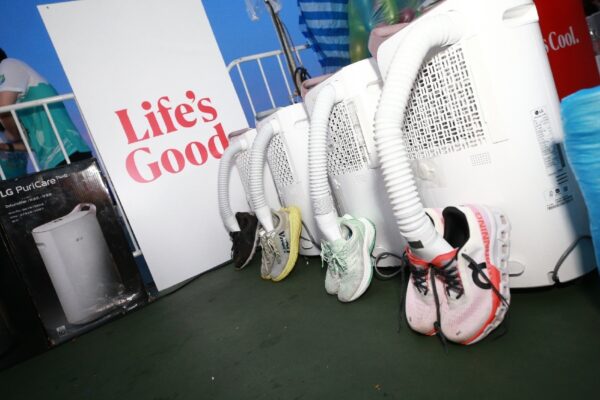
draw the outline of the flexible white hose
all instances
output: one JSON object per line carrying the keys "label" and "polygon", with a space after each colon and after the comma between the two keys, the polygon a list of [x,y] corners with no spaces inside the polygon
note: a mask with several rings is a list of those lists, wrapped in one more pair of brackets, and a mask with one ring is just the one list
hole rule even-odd
{"label": "flexible white hose", "polygon": [[429,261],[436,256],[451,250],[450,246],[435,229],[433,225],[426,215],[417,191],[416,184],[409,161],[402,134],[402,126],[411,90],[422,65],[429,51],[436,48],[454,44],[460,40],[462,32],[461,26],[454,11],[415,22],[407,31],[392,60],[375,117],[375,141],[386,188],[400,233],[406,238],[414,254]]}
{"label": "flexible white hose", "polygon": [[239,225],[231,209],[229,193],[229,184],[230,174],[234,159],[237,154],[242,151],[247,150],[248,144],[244,138],[240,138],[240,139],[230,142],[230,144],[221,157],[219,165],[218,178],[218,193],[219,211],[225,227],[230,232],[240,231]]}
{"label": "flexible white hose", "polygon": [[337,221],[338,216],[334,206],[328,180],[327,157],[327,137],[329,118],[337,99],[336,89],[333,85],[329,84],[318,93],[311,116],[308,148],[309,154],[309,170],[310,194],[316,221],[319,228],[327,241],[333,241],[342,238],[341,234]]}
{"label": "flexible white hose", "polygon": [[274,228],[273,219],[271,211],[267,204],[264,192],[264,172],[266,151],[272,137],[280,131],[279,125],[275,119],[272,119],[259,130],[255,138],[250,151],[249,172],[249,188],[251,204],[257,218],[263,227],[267,232],[271,232]]}

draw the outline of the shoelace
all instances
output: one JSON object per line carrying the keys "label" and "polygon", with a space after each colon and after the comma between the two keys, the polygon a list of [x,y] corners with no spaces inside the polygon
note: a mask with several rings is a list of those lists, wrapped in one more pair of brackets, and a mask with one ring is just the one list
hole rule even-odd
{"label": "shoelace", "polygon": [[275,243],[275,236],[274,232],[272,233],[268,233],[263,236],[261,243],[263,250],[267,256],[272,256],[278,262],[280,261],[281,255]]}
{"label": "shoelace", "polygon": [[[403,262],[399,267],[400,287],[400,300],[399,317],[398,332],[400,332],[402,323],[404,319],[405,297],[405,293],[407,289],[408,281],[412,277],[417,290],[426,296],[428,289],[426,283],[428,272],[428,268],[418,268],[411,265],[405,252],[402,258]],[[409,276],[406,280],[405,273],[407,266],[409,270]]]}
{"label": "shoelace", "polygon": [[441,324],[441,311],[439,297],[437,289],[436,280],[436,276],[440,272],[434,267],[430,267],[430,274],[432,285],[432,289],[434,297],[434,301],[436,308],[436,320],[433,326],[436,332],[436,335],[440,340],[445,352],[448,353],[447,344],[447,339],[442,329]]}
{"label": "shoelace", "polygon": [[504,305],[508,307],[508,302],[504,296],[500,293],[497,287],[495,287],[488,277],[483,271],[487,267],[486,263],[478,263],[468,255],[463,253],[462,255],[469,263],[469,268],[474,271],[486,282],[488,286],[484,288],[491,289],[498,297]]}
{"label": "shoelace", "polygon": [[[398,332],[404,319],[404,305],[405,300],[404,293],[406,292],[405,281],[405,271],[407,266],[409,270],[409,276],[407,281],[406,279],[406,286],[411,278],[412,277],[414,284],[418,291],[424,295],[428,293],[427,279],[431,270],[436,268],[431,264],[426,267],[421,267],[419,268],[412,265],[409,260],[407,253],[405,252],[402,257],[403,263],[401,267],[400,280],[400,306]],[[441,326],[438,330],[440,318],[441,319],[439,307],[439,300],[435,285],[434,283],[434,298],[436,301],[436,308],[437,320],[434,326],[437,332],[441,332]],[[442,342],[445,342],[445,337],[443,337]]]}
{"label": "shoelace", "polygon": [[416,289],[424,295],[426,295],[428,291],[428,286],[427,288],[426,282],[428,274],[428,268],[419,268],[412,265],[409,265],[410,270]]}
{"label": "shoelace", "polygon": [[338,252],[334,251],[332,246],[326,241],[322,242],[321,250],[322,268],[327,264],[332,273],[340,275],[344,273],[347,269],[347,260],[348,252],[346,246],[342,247]]}
{"label": "shoelace", "polygon": [[433,266],[429,266],[436,269],[436,274],[442,278],[445,284],[446,288],[446,293],[449,297],[452,290],[456,295],[455,299],[459,299],[464,293],[464,288],[455,263],[457,255],[450,260],[443,266],[439,268]]}
{"label": "shoelace", "polygon": [[439,338],[446,353],[447,353],[447,339],[441,327],[441,310],[439,296],[437,289],[436,276],[440,276],[446,286],[446,292],[449,297],[450,295],[450,290],[454,291],[457,294],[456,299],[460,298],[465,293],[455,264],[457,256],[456,255],[451,259],[442,267],[437,267],[431,264],[429,267],[435,306],[436,306],[436,320],[433,326],[436,332],[436,336]]}
{"label": "shoelace", "polygon": [[[441,312],[439,296],[436,284],[436,276],[440,276],[448,286],[447,290],[451,289],[458,293],[458,299],[464,292],[456,266],[452,264],[457,260],[455,255],[447,264],[440,268],[430,263],[427,267],[418,268],[410,264],[406,252],[404,255],[405,263],[409,268],[411,274],[416,288],[425,296],[428,290],[426,282],[429,276],[432,283],[432,289],[434,297],[434,301],[436,308],[436,320],[433,326],[436,332],[436,336],[440,339],[446,353],[447,351],[447,339],[441,327]],[[402,284],[401,295],[400,318],[400,326],[404,316],[403,312],[404,306],[404,295],[403,274],[400,274]]]}

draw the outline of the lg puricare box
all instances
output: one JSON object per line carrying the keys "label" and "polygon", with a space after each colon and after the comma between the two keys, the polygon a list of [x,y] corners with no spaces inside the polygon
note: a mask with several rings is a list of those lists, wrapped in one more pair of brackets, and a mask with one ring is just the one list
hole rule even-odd
{"label": "lg puricare box", "polygon": [[0,182],[0,225],[2,233],[2,241],[14,269],[22,280],[45,330],[50,347],[66,341],[146,303],[148,298],[122,226],[117,217],[107,186],[95,161],[91,159],[21,178]]}

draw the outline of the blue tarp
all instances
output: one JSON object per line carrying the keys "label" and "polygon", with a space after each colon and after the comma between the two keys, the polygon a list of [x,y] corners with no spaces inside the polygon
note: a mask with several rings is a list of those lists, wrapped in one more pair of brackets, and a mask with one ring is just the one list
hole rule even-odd
{"label": "blue tarp", "polygon": [[302,32],[318,56],[319,61],[325,73],[331,73],[350,63],[349,44],[348,11],[348,0],[298,0],[298,5],[300,9],[300,27]]}

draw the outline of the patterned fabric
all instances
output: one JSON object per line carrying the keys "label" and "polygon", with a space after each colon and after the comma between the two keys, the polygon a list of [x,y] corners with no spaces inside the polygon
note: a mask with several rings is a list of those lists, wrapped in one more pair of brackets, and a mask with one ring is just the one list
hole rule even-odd
{"label": "patterned fabric", "polygon": [[298,5],[300,9],[300,23],[301,31],[317,54],[324,73],[331,73],[350,63],[349,44],[348,11],[348,0],[298,0]]}
{"label": "patterned fabric", "polygon": [[[50,122],[42,106],[24,109],[18,112],[19,119],[27,132],[31,148],[35,152],[40,168],[44,170],[55,167],[65,159],[63,155]],[[71,155],[76,152],[83,153],[90,152],[89,148],[83,140],[71,119],[63,103],[57,102],[49,105],[49,110],[62,140],[67,154]],[[33,87],[29,87],[25,95],[19,99],[18,103],[41,99],[59,95],[50,84],[41,83]]]}
{"label": "patterned fabric", "polygon": [[[64,157],[58,143],[52,126],[42,106],[22,110],[17,113],[20,121],[27,134],[31,148],[35,153],[40,169],[47,169],[55,167],[63,161]],[[17,103],[21,103],[56,96],[57,92],[46,80],[24,62],[15,59],[7,58],[0,63],[0,92],[6,91],[18,93]],[[64,104],[60,103],[51,103],[48,107],[66,151],[70,155],[76,152],[85,153],[90,152],[90,150],[80,135],[70,118]],[[3,160],[0,162],[3,168],[7,168],[5,174],[9,177],[24,175],[26,167],[21,159],[11,165]],[[25,160],[26,154],[19,155]]]}

